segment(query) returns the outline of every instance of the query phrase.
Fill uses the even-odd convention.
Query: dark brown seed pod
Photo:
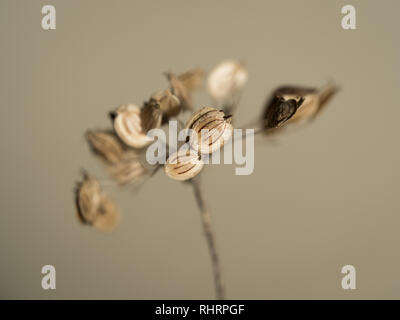
[[[265,130],[269,129],[276,128],[280,126],[290,119],[296,113],[297,109],[301,106],[305,99],[301,97],[298,100],[292,99],[287,100],[281,96],[274,96],[267,106],[264,113],[263,118],[263,126]]]
[[[233,128],[231,124],[231,116],[226,116],[223,112],[211,107],[205,107],[192,115],[185,128],[192,130],[189,139],[190,144],[193,149],[203,154],[209,154],[221,148],[227,140],[229,140],[233,132]]]

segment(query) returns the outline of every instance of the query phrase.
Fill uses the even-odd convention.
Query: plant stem
[[[211,217],[203,196],[200,185],[199,176],[195,178],[190,180],[192,185],[197,204],[200,211],[201,220],[209,251],[211,259],[212,266],[214,279],[214,283],[216,292],[216,296],[218,300],[225,300],[225,291],[218,252],[216,246],[215,237],[211,225]]]

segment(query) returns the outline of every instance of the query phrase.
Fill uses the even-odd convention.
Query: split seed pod
[[[303,120],[313,120],[321,111],[327,104],[330,99],[336,94],[339,89],[336,85],[331,83],[320,89],[307,87],[291,86],[284,86],[277,89],[273,92],[273,97],[280,97],[284,98],[285,100],[289,100],[293,99],[297,101],[301,98],[305,98],[303,102],[298,108],[295,113],[290,119],[287,123],[292,123],[299,122]],[[274,99],[272,97],[271,101]]]
[[[85,172],[83,182],[79,183],[76,190],[76,204],[78,216],[82,223],[91,225],[98,230],[108,232],[116,228],[120,220],[120,215],[118,210],[112,199],[107,195],[102,192],[100,185],[96,178],[90,176]]]
[[[186,129],[193,130],[189,134],[189,143],[193,149],[203,154],[211,153],[221,148],[227,140],[231,138],[233,132],[233,128],[231,124],[231,116],[225,116],[224,112],[211,107],[205,107],[193,114],[192,118],[187,122]]]
[[[248,78],[248,74],[246,69],[244,65],[240,62],[235,60],[225,60],[214,68],[211,72],[208,78],[208,90],[210,94],[214,99],[220,103],[224,104],[228,102],[237,96],[237,95],[247,82]]]
[[[276,128],[280,126],[293,117],[297,110],[302,104],[304,102],[304,98],[300,97],[299,99],[286,99],[280,96],[274,96],[267,106],[263,116],[263,129],[269,129]]]
[[[197,153],[190,149],[188,150],[181,150],[174,153],[169,157],[164,167],[164,170],[167,176],[175,180],[182,181],[190,179],[196,176],[203,168],[204,164],[200,157]]]
[[[113,117],[115,131],[122,141],[129,146],[136,148],[142,148],[148,145],[153,139],[145,134],[151,129],[160,127],[162,114],[158,104],[152,103],[148,103],[141,109],[134,104],[120,106],[112,116]]]
[[[123,158],[124,152],[123,147],[121,143],[113,132],[101,131],[96,131],[88,130],[85,135],[88,142],[92,150],[95,154],[100,156],[106,163],[111,163],[111,164],[119,162]]]

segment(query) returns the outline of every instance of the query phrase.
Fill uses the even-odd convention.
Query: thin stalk
[[[210,212],[207,207],[200,185],[199,176],[189,181],[192,185],[197,205],[200,211],[200,215],[204,233],[206,238],[210,256],[211,260],[216,294],[216,298],[219,300],[225,300],[225,291],[224,282],[222,276],[220,261],[218,253],[216,246],[215,236],[212,229],[211,224],[211,219]]]

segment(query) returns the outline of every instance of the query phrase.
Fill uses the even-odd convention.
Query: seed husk
[[[94,153],[99,156],[107,163],[113,164],[119,162],[123,157],[124,149],[120,141],[113,131],[102,131],[98,130],[96,131],[92,130],[88,130],[85,136],[93,152]]]

